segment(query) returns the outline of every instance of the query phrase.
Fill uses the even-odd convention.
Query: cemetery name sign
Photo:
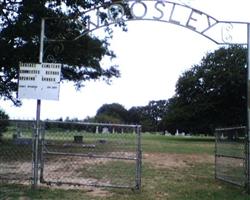
[[[60,42],[76,40],[89,33],[101,28],[107,27],[106,31],[111,31],[108,25],[124,25],[124,22],[129,21],[139,21],[137,20],[156,21],[163,22],[180,26],[186,28],[199,34],[218,44],[247,44],[246,33],[242,38],[242,33],[247,32],[247,22],[235,21],[227,21],[219,20],[203,12],[185,4],[182,4],[166,0],[118,0],[107,3],[101,5],[97,5],[92,8],[76,13],[73,17],[59,18],[49,17],[43,19],[48,21],[52,20],[52,23],[58,23],[57,26],[60,26],[62,21],[65,20],[71,23],[76,23],[74,27],[69,26],[65,32],[58,35],[53,35],[48,32],[46,39],[47,42]],[[79,30],[79,35],[72,38],[72,34],[69,33],[75,29]],[[106,16],[105,20],[102,16]]]
[[[59,100],[60,83],[61,69],[61,64],[53,63],[44,63],[40,64],[34,63],[20,63],[19,66],[19,73],[18,94],[18,98],[23,99],[40,99],[49,100]]]
[[[138,1],[134,0],[130,0],[126,1],[116,1],[114,4],[110,4],[107,8],[103,6],[96,7],[95,9],[91,9],[84,13],[92,12],[91,17],[88,18],[87,22],[82,22],[79,20],[76,21],[83,31],[83,35],[87,33],[105,26],[109,24],[117,23],[129,20],[150,20],[166,22],[174,24],[185,27],[194,31],[198,33],[203,34],[218,23],[216,19],[202,12],[185,5],[180,4],[169,1],[161,0],[142,0]],[[131,15],[130,19],[127,18],[126,12],[123,3],[125,2],[128,4],[129,11]],[[104,12],[107,16],[107,21],[100,19]],[[76,38],[77,39],[82,36],[82,35]]]

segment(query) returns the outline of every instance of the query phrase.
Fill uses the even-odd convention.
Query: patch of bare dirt
[[[73,182],[79,183],[77,181],[81,180],[80,184],[89,184],[87,183],[92,182],[95,180],[82,179],[80,173],[81,175],[81,171],[78,170],[83,166],[88,165],[102,165],[106,163],[107,159],[98,158],[98,159],[87,158],[75,157],[64,157],[63,159],[59,158],[56,158],[48,162],[45,162],[44,170],[45,172],[44,177],[45,175],[45,179],[50,180],[65,181],[65,179],[69,179]],[[77,180],[72,180],[74,179],[71,177],[73,177]]]
[[[1,177],[5,177],[5,175],[7,176],[6,178],[10,179],[10,180],[18,177],[19,179],[23,179],[27,178],[31,175],[32,171],[32,166],[31,161],[29,162],[25,162],[19,161],[21,162],[15,161],[16,162],[11,161],[9,162],[0,163],[0,171]]]
[[[112,196],[112,193],[106,190],[99,188],[94,188],[90,189],[87,193],[89,196],[96,197],[108,197]]]
[[[87,186],[77,186],[65,184],[59,185],[61,186],[55,185],[43,185],[45,184],[41,185],[38,187],[49,188],[57,189],[70,190],[80,190],[84,193],[92,197],[108,197],[112,196],[112,192],[104,189],[106,188],[102,188]]]
[[[183,168],[194,165],[196,163],[213,163],[214,161],[214,156],[205,154],[199,155],[201,154],[176,154],[158,153],[151,153],[147,154],[143,154],[143,162],[152,164],[155,168]]]

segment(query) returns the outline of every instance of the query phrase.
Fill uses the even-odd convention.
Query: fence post
[[[38,134],[39,130],[37,129],[40,129],[35,126],[34,128],[32,140],[32,175],[33,173],[32,182],[32,188],[35,189],[37,188],[38,180],[38,140],[39,142]]]
[[[39,138],[39,142],[40,146],[39,149],[40,161],[39,159],[40,165],[40,183],[43,183],[44,181],[44,154],[43,156],[44,151],[44,147],[45,143],[44,144],[45,136],[45,124],[44,122],[41,130],[41,138]]]
[[[136,180],[135,182],[136,186],[136,190],[140,191],[141,189],[141,174],[142,162],[142,158],[141,141],[141,126],[137,126],[136,129],[137,138],[137,142],[136,159]]]
[[[214,174],[215,172],[214,176],[215,174],[215,179],[217,179],[217,164],[218,166],[217,161],[217,150],[218,152],[217,148],[218,138],[217,140],[218,134],[217,136],[218,133],[216,128],[215,131],[215,149],[214,154],[215,160],[215,164],[214,171],[215,169]]]

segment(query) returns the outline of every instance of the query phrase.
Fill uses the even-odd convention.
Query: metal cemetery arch
[[[42,63],[44,59],[44,44],[51,42],[63,42],[68,39],[67,33],[63,33],[58,36],[52,37],[48,37],[45,32],[47,22],[51,20],[69,20],[77,25],[80,33],[77,37],[69,39],[71,40],[76,40],[85,35],[98,29],[105,27],[107,28],[111,25],[124,25],[125,21],[143,20],[163,22],[177,25],[193,31],[205,37],[219,45],[240,44],[248,45],[248,89],[247,94],[248,100],[247,113],[248,117],[247,126],[247,151],[246,155],[247,177],[247,187],[250,192],[250,110],[250,72],[249,68],[250,62],[250,22],[230,21],[221,21],[201,11],[184,4],[163,0],[126,0],[122,1],[112,1],[115,3],[106,3],[102,5],[95,6],[89,10],[85,10],[81,13],[77,13],[73,18],[62,18],[64,19],[46,18],[42,19],[41,32],[41,41],[39,62]],[[37,134],[39,134],[40,106],[41,101],[37,100]],[[236,30],[246,33],[245,37],[238,37],[238,34]]]
[[[107,3],[93,8],[77,14],[72,18],[60,18],[60,20],[70,20],[77,24],[80,32],[79,36],[70,39],[72,40],[76,40],[85,35],[101,28],[108,27],[115,24],[122,24],[128,21],[135,21],[142,20],[164,22],[180,26],[193,31],[207,38],[217,44],[223,45],[224,44],[247,44],[246,38],[239,38],[233,41],[237,34],[235,31],[236,27],[242,31],[246,31],[248,23],[247,22],[233,21],[222,21],[218,20],[206,13],[183,4],[164,0],[126,0],[122,1],[115,1],[115,3]],[[61,33],[60,36],[52,38],[46,38],[46,42],[54,42],[65,41],[67,33]],[[53,20],[56,18],[45,18],[45,21]],[[216,31],[220,31],[220,35],[214,35]],[[141,14],[137,14],[138,9],[140,9]],[[105,20],[102,16],[106,16]]]

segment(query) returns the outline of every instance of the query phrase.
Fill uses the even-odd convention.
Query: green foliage
[[[166,113],[167,105],[167,101],[165,100],[161,100],[157,101],[150,101],[147,106],[133,107],[128,110],[121,105],[117,103],[107,104],[102,105],[97,111],[96,116],[93,118],[86,119],[88,121],[96,122],[113,123],[138,124],[142,125],[143,132],[144,131],[158,131],[161,124],[160,123],[162,119]]]
[[[227,48],[223,47],[211,53],[209,53],[204,57],[199,65],[195,65],[189,70],[183,73],[180,77],[176,85],[176,93],[174,97],[169,100],[168,112],[164,119],[164,125],[168,130],[173,132],[177,129],[181,131],[196,133],[212,133],[215,127],[246,125],[246,77],[247,50],[241,46],[231,46]]]
[[[128,118],[128,111],[121,105],[117,103],[114,103],[110,104],[105,104],[100,107],[97,111],[95,118],[95,121],[105,123],[126,123]]]
[[[62,119],[60,119],[56,121],[50,122],[49,120],[44,122],[45,128],[46,130],[53,131],[75,131],[79,132],[83,130],[86,130],[93,133],[94,131],[95,133],[95,127],[93,126],[88,126],[80,123],[78,122],[82,122],[77,119],[72,119],[66,118],[65,121],[62,121]]]
[[[167,112],[167,107],[168,101],[166,100],[159,100],[157,101],[151,101],[147,104],[149,105],[138,107],[133,107],[130,109],[129,110],[129,122],[132,123],[141,124],[142,126],[142,130],[145,131],[159,131],[160,129],[162,117],[163,118]]]
[[[130,109],[129,110],[129,121],[134,124],[138,124],[142,125],[142,131],[153,131],[155,129],[155,125],[153,120],[154,119],[150,117],[148,112],[146,106],[141,106],[139,107],[133,107]]]
[[[6,112],[0,108],[0,120],[8,120],[9,118],[8,114]]]
[[[119,124],[126,123],[118,116],[114,116],[107,114],[100,114],[96,116],[95,115],[94,122],[105,123]]]
[[[7,128],[9,124],[8,120],[9,118],[8,114],[4,113],[6,112],[1,109],[0,110],[0,141],[1,143],[3,133],[7,131]]]
[[[50,17],[57,18],[57,20],[47,20],[45,31],[46,39],[56,39],[71,40],[80,35],[82,31],[77,25],[74,20],[62,20],[67,18],[65,17],[81,16],[81,23],[85,24],[88,17],[82,11],[92,8],[95,5],[100,5],[109,1],[99,0],[84,1],[72,0],[59,0],[55,1],[43,0],[23,0],[17,1],[5,0],[0,2],[0,50],[0,82],[0,97],[12,101],[17,105],[20,103],[16,97],[18,72],[19,62],[38,62],[40,41],[41,21],[42,17]],[[103,79],[108,82],[113,77],[119,77],[119,72],[116,65],[110,66],[101,66],[100,62],[105,55],[111,59],[115,57],[114,51],[109,50],[108,36],[103,40],[86,35],[73,42],[52,42],[45,41],[43,62],[54,62],[63,63],[62,72],[62,80],[73,81],[78,89],[83,86],[84,81],[95,79]]]
[[[176,86],[176,94],[168,100],[150,101],[147,106],[131,107],[128,111],[121,105],[116,103],[112,104],[105,104],[97,111],[97,115],[91,121],[118,123],[138,124],[142,125],[142,131],[162,132],[166,130],[174,134],[177,129],[181,132],[196,134],[213,134],[216,127],[235,126],[241,126],[246,124],[246,85],[247,76],[246,61],[247,49],[241,46],[234,45],[227,48],[223,47],[213,52],[207,54],[201,61],[200,65],[195,65],[190,69],[183,73],[178,80]]]

